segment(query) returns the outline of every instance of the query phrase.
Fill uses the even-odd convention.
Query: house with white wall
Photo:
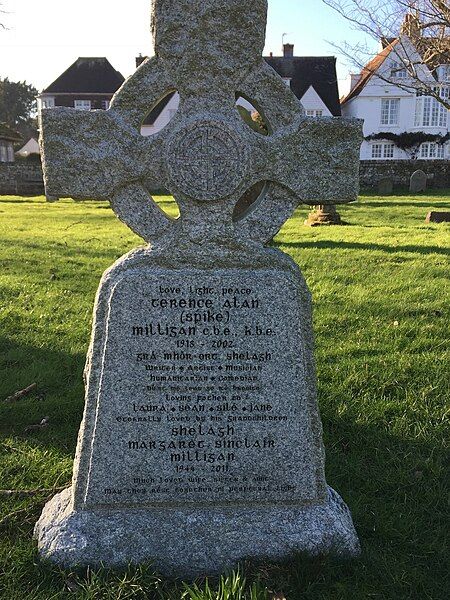
[[[269,56],[264,58],[269,65],[279,74],[301,102],[307,115],[316,117],[325,116],[341,116],[341,110],[339,99],[335,57],[294,57],[294,45],[284,43],[282,56]],[[167,125],[179,107],[179,96],[177,92],[172,92],[161,101],[146,117],[142,126],[142,135],[153,135]],[[250,103],[242,97],[237,99],[237,103],[251,113],[256,110]],[[139,55],[136,60],[137,67],[147,58]]]
[[[425,91],[432,89],[443,98],[450,99],[450,65],[448,59],[442,58],[442,63],[429,67],[423,63],[420,51],[414,44],[408,31],[411,21],[408,14],[398,38],[383,41],[380,51],[364,68],[358,75],[351,75],[350,92],[341,100],[342,112],[344,116],[356,117],[364,120],[364,141],[361,148],[361,159],[378,161],[401,160],[450,160],[450,114],[446,107],[435,98]],[[413,77],[408,65],[414,65],[415,77]]]

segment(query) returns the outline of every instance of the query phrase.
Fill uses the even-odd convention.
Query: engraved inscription
[[[317,475],[312,458],[299,448],[311,444],[306,390],[303,342],[300,324],[301,304],[292,277],[271,270],[254,273],[243,271],[209,273],[191,271],[180,273],[160,270],[152,276],[135,274],[118,283],[111,299],[106,348],[85,505],[98,506],[124,503],[139,506],[168,504],[291,503],[314,501],[317,497]],[[103,472],[108,472],[108,486],[104,482]]]
[[[247,170],[248,154],[245,143],[234,131],[222,123],[211,121],[204,121],[192,125],[176,135],[169,143],[168,155],[171,180],[185,194],[198,200],[208,201],[222,198],[234,192],[240,184]]]

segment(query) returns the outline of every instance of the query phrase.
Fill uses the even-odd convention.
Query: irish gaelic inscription
[[[134,504],[138,505],[179,504],[299,502],[316,499],[315,471],[307,455],[302,457],[297,440],[308,438],[309,424],[298,416],[306,413],[305,379],[299,308],[296,286],[289,276],[273,271],[249,272],[217,271],[214,275],[193,271],[178,277],[176,271],[161,271],[150,277],[147,273],[118,283],[112,294],[106,346],[86,499],[86,505]],[[122,291],[131,285],[136,289],[131,301]],[[108,473],[108,482],[105,487],[104,471]]]
[[[234,131],[222,123],[213,121],[203,121],[189,126],[169,142],[169,168],[172,180],[182,192],[199,200],[207,201],[220,199],[234,192],[239,185],[247,170],[248,156],[243,140],[238,137]]]

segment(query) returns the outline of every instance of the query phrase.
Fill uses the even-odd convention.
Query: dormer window
[[[74,102],[74,108],[80,110],[90,111],[91,109],[91,101],[89,100],[76,99]]]
[[[291,82],[292,78],[287,77],[283,77],[283,80],[286,86],[290,88],[291,86]]]
[[[101,102],[101,106],[103,110],[108,110],[110,105],[110,101],[108,100],[102,100]]]

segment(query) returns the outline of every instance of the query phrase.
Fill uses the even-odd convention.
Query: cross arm
[[[43,158],[44,179],[46,187],[46,194],[56,198],[69,196],[78,199],[110,199],[118,188],[144,177],[158,177],[158,161],[155,157],[153,172],[149,172],[149,160],[140,160],[140,156],[149,151],[148,144],[135,130],[112,111],[82,111],[69,108],[55,108],[42,111],[41,119],[41,143]]]
[[[268,142],[268,178],[286,187],[296,195],[299,202],[311,205],[318,204],[337,204],[356,201],[359,189],[359,156],[362,139],[362,121],[354,118],[335,118],[331,117],[319,118],[298,117],[292,126],[279,130]]]

